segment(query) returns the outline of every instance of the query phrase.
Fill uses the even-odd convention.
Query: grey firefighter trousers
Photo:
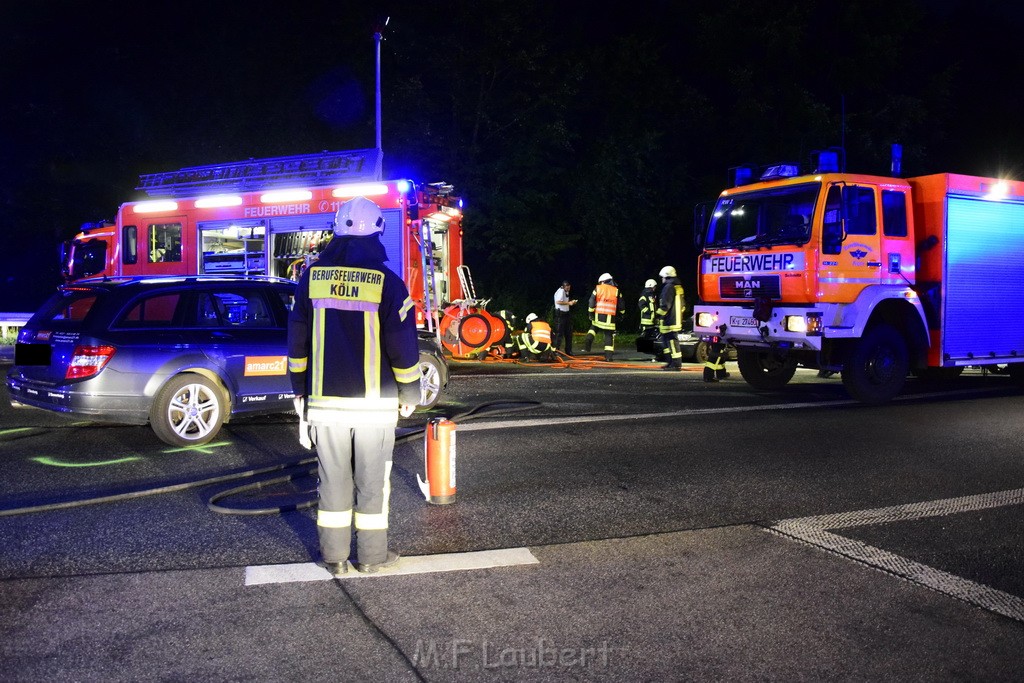
[[[317,451],[319,476],[317,526],[321,555],[325,562],[344,562],[349,559],[353,524],[356,532],[356,561],[365,564],[383,563],[387,556],[388,542],[387,538],[392,457],[395,440],[395,428],[388,426],[354,427],[318,424],[310,432]]]

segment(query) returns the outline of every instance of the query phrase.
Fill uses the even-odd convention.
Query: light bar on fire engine
[[[263,203],[279,203],[293,201],[302,201],[312,199],[312,192],[309,190],[303,190],[293,189],[291,190],[280,190],[267,192],[261,195],[260,200]]]
[[[194,204],[196,208],[213,208],[233,206],[238,206],[242,204],[242,197],[237,195],[213,195],[204,197],[197,199]]]
[[[170,211],[175,211],[178,207],[177,202],[169,200],[155,200],[151,201],[140,202],[134,205],[133,209],[135,213],[154,213]]]
[[[366,197],[380,195],[389,193],[387,185],[379,183],[359,183],[340,186],[333,190],[332,196],[337,198],[362,196]]]

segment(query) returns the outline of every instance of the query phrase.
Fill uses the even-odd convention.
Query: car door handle
[[[867,266],[872,267],[881,267],[882,263],[877,261],[869,261],[868,263],[867,261]]]
[[[217,339],[232,339],[234,338],[232,334],[228,332],[220,331],[213,331],[210,336]]]

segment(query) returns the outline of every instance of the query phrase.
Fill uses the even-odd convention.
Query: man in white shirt
[[[572,338],[573,330],[570,307],[576,304],[576,299],[569,299],[571,284],[565,280],[554,294],[555,322],[555,328],[551,346],[556,349],[561,345],[566,355],[572,356]]]

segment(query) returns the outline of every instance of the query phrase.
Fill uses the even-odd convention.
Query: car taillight
[[[80,379],[90,377],[98,373],[107,363],[115,353],[115,347],[106,345],[98,346],[77,345],[74,351],[64,379]]]

